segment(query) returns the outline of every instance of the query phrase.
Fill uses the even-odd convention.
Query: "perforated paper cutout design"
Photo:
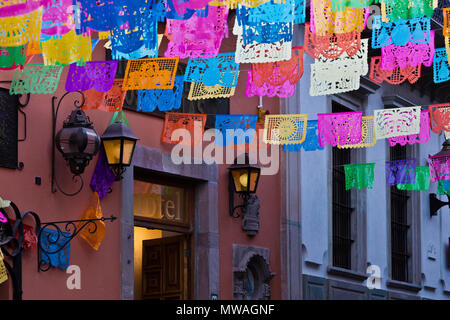
[[[69,66],[69,70],[66,81],[65,87],[66,91],[72,92],[75,91],[85,91],[92,88],[98,91],[103,92],[109,91],[113,85],[118,63],[118,61],[97,61],[93,62],[89,62],[84,66],[78,66],[74,63]]]
[[[421,107],[404,107],[402,108],[396,108],[376,110],[374,111],[375,131],[377,139],[382,139],[415,134],[419,134],[420,130]]]
[[[201,145],[202,141],[203,134],[207,116],[206,114],[198,114],[176,113],[167,112],[165,118],[161,141],[171,144],[176,144],[180,143],[184,145]],[[190,133],[188,139],[184,140],[184,137],[180,137],[178,140],[174,135],[174,142],[171,139],[173,132],[178,129],[183,129]]]
[[[246,6],[250,8],[254,8],[271,0],[214,0],[210,2],[209,3],[210,6],[221,6],[226,5],[231,9],[237,8],[236,7],[238,3]],[[279,1],[283,3],[283,0]]]
[[[305,51],[314,58],[318,58],[321,56],[331,59],[339,58],[344,52],[350,57],[357,53],[361,46],[361,33],[354,31],[346,33],[326,33],[323,35],[319,35],[310,31],[310,23],[305,23]]]
[[[429,19],[423,17],[406,20],[399,20],[395,22],[382,23],[381,16],[374,16],[373,21],[372,44],[372,48],[380,48],[392,44],[400,46],[406,45],[409,42],[421,44],[430,42],[430,34],[431,24]]]
[[[420,118],[420,130],[419,134],[415,134],[395,137],[389,138],[389,145],[392,147],[398,144],[404,146],[407,144],[413,145],[415,143],[425,143],[429,141],[430,137],[430,125],[429,127],[430,121],[429,116],[427,110],[422,110]]]
[[[88,29],[105,32],[113,28],[117,23],[116,17],[119,13],[116,11],[116,7],[120,6],[120,1],[104,0],[95,1],[87,0],[77,0],[78,3],[79,21],[77,26],[82,34],[88,32]]]
[[[256,23],[267,22],[265,23],[282,22],[294,22],[295,18],[294,9],[295,11],[295,5],[294,0],[287,0],[282,3],[277,3],[272,0],[267,2],[256,7],[252,8],[242,5],[238,5],[236,11],[236,16],[239,24],[248,24],[249,22]],[[300,3],[305,1],[297,1],[300,7]],[[304,18],[302,22],[296,22],[299,23],[304,23]],[[301,21],[301,18],[296,19]],[[302,9],[298,10],[302,12]]]
[[[224,87],[219,84],[212,86],[205,86],[202,82],[196,83],[191,83],[189,92],[188,96],[188,100],[212,99],[217,98],[228,98],[234,96],[236,87]]]
[[[56,38],[41,42],[45,65],[67,65],[76,62],[81,65],[91,60],[91,36],[76,35],[75,31],[73,30],[59,38]]]
[[[42,20],[41,33],[45,35],[51,36],[56,35],[62,35],[67,33],[74,28],[74,18],[72,6],[72,0],[49,0],[49,6],[45,6],[43,11]]]
[[[41,232],[39,236],[40,245],[48,254],[41,252],[40,256],[41,258],[41,264],[45,265],[49,265],[63,269],[67,269],[69,265],[70,257],[70,242],[71,234],[64,232],[59,232],[55,230],[51,229],[41,229]],[[58,251],[59,248],[63,248],[62,249]]]
[[[283,84],[279,86],[273,86],[266,82],[263,82],[263,86],[259,87],[253,82],[252,77],[252,70],[248,70],[247,77],[246,89],[245,93],[247,97],[258,96],[263,96],[274,97],[276,96],[284,98],[290,97],[294,95],[295,91],[295,84],[291,84],[288,80]]]
[[[443,131],[450,132],[450,104],[439,104],[435,105],[430,105],[428,109],[430,118],[431,129],[434,133],[439,134]]]
[[[443,35],[447,37],[450,37],[450,7],[448,8],[444,8],[442,9],[443,17]]]
[[[331,0],[332,8],[333,11],[344,11],[346,7],[355,8],[364,8],[368,7],[373,3],[378,3],[381,1],[379,0]]]
[[[183,79],[187,82],[202,82],[207,86],[213,86],[219,84],[226,87],[235,87],[237,84],[239,72],[239,64],[235,63],[235,57],[234,53],[221,53],[216,57],[205,59],[199,58],[189,59],[185,73],[185,78]]]
[[[406,159],[404,160],[386,161],[386,180],[387,184],[393,186],[399,184],[414,184],[416,175],[416,159]]]
[[[154,58],[158,57],[158,49],[162,39],[163,35],[158,35],[158,43],[152,48],[148,48],[144,45],[138,47],[143,41],[138,42],[128,41],[136,34],[129,34],[125,35],[128,37],[127,43],[132,43],[132,46],[123,46],[121,41],[117,42],[113,48],[111,42],[109,42],[111,45],[111,55],[114,60],[132,60],[139,59],[143,57]],[[136,49],[134,48],[139,47]]]
[[[216,137],[215,143],[216,145],[227,146],[230,142],[236,145],[246,143],[251,144],[256,133],[255,128],[258,116],[256,115],[216,115],[215,128],[220,131],[222,136]]]
[[[62,70],[62,66],[45,66],[42,64],[28,64],[23,67],[23,70],[16,69],[14,75],[10,88],[10,94],[38,93],[39,94],[53,94],[57,89]]]
[[[23,45],[31,41],[40,41],[40,34],[42,13],[42,9],[40,7],[39,9],[24,15],[0,18],[0,46],[4,47],[15,46]]]
[[[412,84],[416,82],[420,79],[421,73],[421,64],[418,64],[415,68],[409,65],[404,68],[398,67],[392,70],[381,70],[381,57],[380,56],[376,57],[372,57],[371,61],[369,78],[373,81],[379,83],[386,82],[394,85],[398,85],[406,81],[408,81]]]
[[[266,115],[265,118],[264,133],[263,138],[265,143],[278,145],[295,144],[303,143],[306,137],[307,122],[308,114],[287,114],[285,115]]]
[[[258,43],[274,43],[280,41],[292,41],[293,31],[293,22],[249,22],[243,25],[242,38],[245,45],[251,44],[255,42]]]
[[[393,44],[381,48],[381,69],[386,70],[392,70],[398,67],[401,68],[405,68],[408,66],[416,67],[421,63],[425,66],[430,67],[433,63],[433,59],[435,52],[434,39],[435,41],[435,31],[431,29],[430,40],[429,44],[417,44],[410,42],[403,46],[397,46]]]
[[[345,177],[345,189],[348,190],[352,189],[352,188],[360,190],[365,189],[373,189],[374,173],[374,169],[375,163],[368,163],[366,164],[352,164],[344,165]]]
[[[440,48],[435,50],[435,54],[433,64],[433,77],[434,83],[441,83],[450,80],[450,65],[448,61],[448,59],[447,52],[445,48]]]
[[[173,88],[177,68],[179,59],[177,57],[173,58],[154,58],[133,60],[129,60],[126,68],[123,89],[125,90],[148,89],[169,89]]]
[[[168,19],[166,25],[166,30],[165,34],[170,40],[166,51],[164,57],[173,57],[177,56],[181,59],[186,58],[208,58],[218,56],[220,46],[224,37],[228,35],[227,19],[228,15],[228,8],[223,7],[213,7],[209,8],[209,12],[207,17],[200,17],[193,15],[189,20],[178,20]]]
[[[82,109],[95,109],[104,111],[108,112],[112,112],[121,111],[126,94],[126,91],[123,91],[122,88],[123,79],[115,79],[113,85],[109,91],[105,92],[100,92],[94,89],[90,89],[84,92],[85,102]]]
[[[323,148],[328,144],[334,147],[338,145],[342,146],[350,144],[352,145],[360,143],[362,140],[362,111],[355,112],[349,112],[318,114],[319,143]]]
[[[366,38],[361,41],[361,46],[357,53],[350,57],[344,52],[338,59],[328,59],[322,56],[317,59],[314,64],[311,64],[310,91],[310,95],[314,96],[340,93],[359,89],[360,85],[360,77],[368,73],[367,57],[368,51],[368,43]]]
[[[0,47],[0,70],[5,70],[14,69],[22,65],[26,62],[26,44],[21,46],[9,47]]]
[[[416,168],[416,172],[415,183],[413,184],[398,184],[397,187],[398,190],[421,191],[426,191],[429,189],[430,185],[430,171],[428,166],[417,166]]]
[[[152,112],[157,109],[161,111],[169,111],[175,109],[179,109],[181,106],[181,102],[183,91],[184,84],[184,80],[182,75],[176,75],[175,78],[175,83],[173,89],[150,89],[138,90],[137,103],[137,111]]]
[[[272,86],[281,86],[288,80],[290,84],[294,84],[299,81],[303,74],[303,47],[294,47],[292,50],[291,60],[268,63],[252,64],[252,81],[256,86],[261,87],[266,83]]]
[[[441,155],[443,156],[431,156],[428,158],[430,173],[430,181],[434,183],[435,182],[439,180],[450,180],[450,156],[446,155]]]
[[[208,0],[190,0],[184,1],[170,0],[166,0],[166,13],[165,15],[167,19],[173,19],[186,20],[191,18],[194,14],[205,17],[208,16],[209,12]]]
[[[47,3],[41,0],[5,0],[0,3],[0,17],[8,17],[22,15],[29,13],[37,9],[43,5],[47,5]]]
[[[433,15],[434,8],[437,7],[437,0],[381,0],[381,10],[382,14],[383,22],[387,22],[396,21],[400,19],[404,20],[423,16],[430,17]]]
[[[326,33],[347,33],[352,31],[361,32],[364,30],[366,20],[368,16],[368,10],[364,9],[358,9],[346,7],[344,11],[333,12],[331,2],[331,0],[311,0],[311,31],[320,35],[326,35]]]
[[[374,116],[363,116],[362,119],[362,138],[360,143],[352,145],[346,145],[342,146],[338,144],[338,148],[340,149],[347,148],[364,148],[374,146],[376,143],[376,138],[374,124]]]
[[[324,147],[319,146],[318,135],[318,121],[316,120],[308,120],[307,123],[307,129],[306,138],[304,142],[300,144],[283,145],[283,151],[297,152],[301,150],[302,148],[307,152],[319,150],[324,150]]]
[[[233,29],[233,34],[237,35],[236,51],[235,56],[235,61],[238,63],[262,63],[288,60],[291,58],[292,46],[292,42],[283,40],[272,43],[259,43],[255,41],[249,44],[245,44],[242,35],[242,26],[238,25],[236,20]]]

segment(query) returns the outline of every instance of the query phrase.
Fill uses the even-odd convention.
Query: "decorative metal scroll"
[[[38,271],[46,272],[53,266],[63,268],[63,269],[67,268],[69,262],[68,260],[70,253],[70,243],[83,229],[87,228],[88,232],[92,234],[97,233],[97,221],[113,221],[118,218],[112,216],[108,218],[91,219],[71,220],[65,221],[43,222],[38,234],[38,245],[39,249],[38,254]],[[64,227],[59,226],[64,224]]]

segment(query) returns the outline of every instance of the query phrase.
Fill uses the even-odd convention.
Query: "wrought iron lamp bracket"
[[[94,234],[97,230],[97,226],[96,221],[110,221],[112,222],[118,218],[112,215],[108,218],[103,217],[96,219],[91,219],[73,220],[65,221],[43,222],[38,234],[38,271],[46,272],[51,268],[50,264],[43,261],[43,255],[49,259],[45,260],[50,262],[49,255],[58,253],[63,250],[86,226],[89,233]],[[42,229],[51,228],[51,230],[56,231],[56,236],[48,237],[47,242],[56,246],[56,248],[51,251],[47,251],[42,245]],[[59,245],[60,239],[64,240]],[[59,225],[65,225],[62,227]]]
[[[85,99],[83,92],[79,91],[73,92],[67,92],[61,97],[56,105],[57,96],[52,96],[52,171],[51,192],[55,193],[59,190],[63,194],[67,196],[74,196],[81,192],[84,186],[84,181],[81,175],[73,175],[72,180],[75,183],[80,183],[79,188],[75,192],[69,193],[64,191],[59,184],[56,175],[55,164],[56,146],[55,142],[56,134],[56,124],[59,110],[61,106],[61,102],[70,94],[78,93],[82,97],[81,104],[79,100],[74,100],[73,104],[76,108],[80,108],[84,105]]]

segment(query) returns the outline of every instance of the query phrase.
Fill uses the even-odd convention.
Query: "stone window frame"
[[[364,281],[367,277],[366,273],[367,263],[367,234],[366,230],[367,226],[367,220],[365,212],[367,211],[367,190],[361,190],[352,192],[352,205],[355,209],[352,215],[352,233],[354,240],[351,256],[352,261],[350,270],[333,266],[333,257],[332,253],[333,243],[332,231],[333,221],[333,215],[332,188],[328,193],[328,209],[329,215],[328,226],[328,237],[329,241],[328,248],[328,266],[327,270],[328,274],[349,278],[359,281]],[[337,103],[347,108],[352,111],[366,110],[366,104],[359,100],[357,100],[347,94],[329,96],[327,100],[329,113],[332,113],[332,106],[333,102]],[[366,154],[365,149],[357,148],[351,154],[352,163],[366,163]],[[332,187],[333,171],[330,165],[328,169],[328,185]],[[328,163],[333,164],[333,157],[331,147],[328,152]]]
[[[204,164],[186,164],[176,165],[172,163],[170,155],[160,150],[140,145],[136,145],[131,166],[124,172],[121,186],[120,243],[121,285],[121,300],[134,300],[134,215],[133,204],[134,166],[160,174],[191,180],[195,190],[195,227],[193,231],[194,241],[194,260],[193,299],[209,300],[212,296],[219,296],[219,258],[218,225],[218,190],[217,186],[218,176],[218,166]]]

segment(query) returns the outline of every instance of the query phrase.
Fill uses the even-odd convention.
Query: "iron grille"
[[[409,245],[408,235],[410,228],[408,216],[408,202],[410,198],[408,191],[398,190],[396,186],[392,186],[390,191],[391,213],[391,276],[393,280],[408,282],[409,278],[409,271],[408,273],[410,259],[409,250],[410,243]],[[407,152],[406,147],[396,146],[391,149],[390,155],[392,160],[407,159]]]

